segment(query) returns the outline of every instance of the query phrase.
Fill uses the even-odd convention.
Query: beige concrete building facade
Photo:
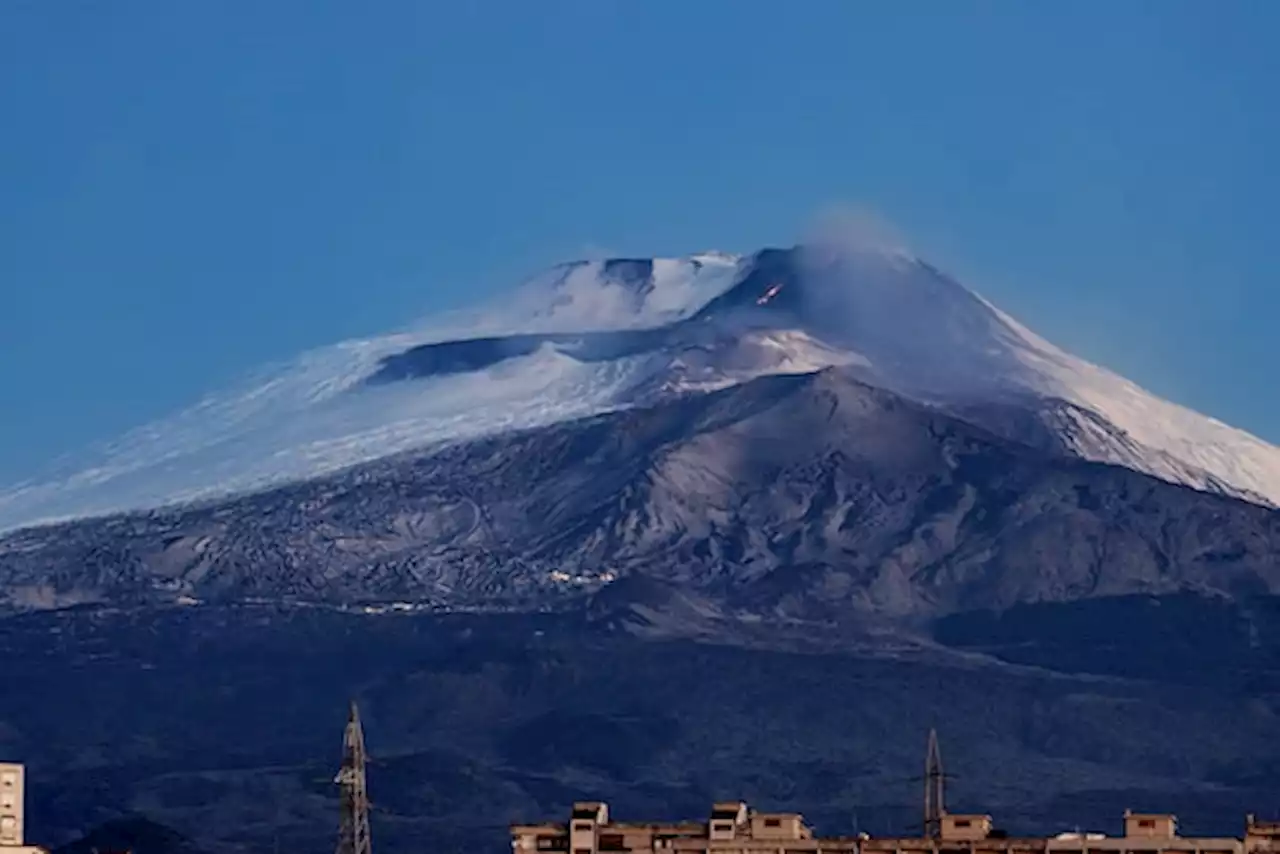
[[[0,854],[46,854],[45,849],[25,844],[25,766],[17,763],[0,763]]]
[[[511,826],[513,854],[633,854],[646,851],[667,854],[1058,854],[1258,854],[1280,851],[1280,823],[1246,819],[1245,834],[1240,838],[1181,837],[1175,815],[1125,812],[1123,835],[1115,837],[1094,833],[1070,833],[1044,838],[1013,838],[996,829],[989,814],[943,814],[937,837],[819,837],[799,814],[758,812],[741,802],[715,803],[705,820],[681,822],[615,822],[604,802],[582,802],[574,805],[568,821]]]
[[[562,854],[620,854],[624,852],[716,852],[722,854],[753,852],[772,854],[826,851],[852,854],[856,849],[856,840],[821,840],[816,838],[801,816],[793,813],[760,813],[739,802],[716,803],[705,821],[671,822],[622,822],[613,820],[605,803],[583,802],[574,805],[568,822],[511,826],[514,854],[535,854],[539,852],[558,852]]]

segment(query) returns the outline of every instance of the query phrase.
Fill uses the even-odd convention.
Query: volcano
[[[622,259],[561,265],[524,283],[500,302],[451,325],[348,342],[303,354],[290,364],[266,369],[233,390],[210,395],[173,417],[146,425],[37,479],[0,489],[0,529],[208,500],[301,481],[401,453],[578,419],[731,387],[762,377],[838,370],[856,380],[975,422],[1005,436],[1083,459],[1120,465],[1175,483],[1271,506],[1280,503],[1280,450],[1254,436],[1161,398],[1044,340],[929,263],[897,250],[803,246],[738,256],[710,253],[679,259]]]
[[[1083,595],[1271,588],[1280,492],[1280,451],[1253,436],[1167,401],[1048,343],[927,262],[900,251],[803,246],[738,256],[707,254],[676,260],[627,259],[564,265],[526,282],[503,305],[450,332],[403,333],[322,349],[110,445],[87,467],[0,493],[0,517],[11,532],[0,541],[0,578],[14,607],[125,598],[280,596],[333,601],[401,599],[438,605],[539,607],[637,573],[745,608],[852,611],[894,617]]]

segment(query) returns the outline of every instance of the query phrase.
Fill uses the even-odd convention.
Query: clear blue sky
[[[600,249],[639,254],[748,249],[794,240],[821,209],[840,203],[874,207],[928,254],[1044,335],[1165,394],[1280,442],[1280,109],[1280,3],[1270,0],[1015,2],[803,0],[580,0],[358,3],[311,0],[210,3],[8,1],[0,5],[0,480],[28,472],[46,459],[171,411],[263,362],[346,337],[377,332],[510,285],[546,263]]]

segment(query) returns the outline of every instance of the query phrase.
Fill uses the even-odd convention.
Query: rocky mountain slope
[[[711,595],[726,620],[745,614],[814,619],[912,619],[979,607],[1139,593],[1275,591],[1280,581],[1280,512],[1001,437],[967,421],[830,370],[814,374],[764,378],[709,394],[692,394],[655,405],[451,446],[437,453],[393,458],[325,478],[208,506],[35,528],[0,540],[0,589],[9,607],[44,607],[84,602],[280,599],[341,603],[400,600],[444,606],[554,607],[621,577],[640,575]]]

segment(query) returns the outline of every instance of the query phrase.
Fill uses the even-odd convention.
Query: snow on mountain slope
[[[1104,444],[1084,442],[1077,448],[1081,456],[1130,465],[1162,478],[1202,488],[1213,486],[1215,482],[1232,486],[1239,494],[1280,506],[1280,449],[1246,432],[1208,416],[1150,394],[1132,382],[1112,372],[1074,356],[1048,342],[993,306],[992,311],[1025,342],[1018,356],[1040,381],[1036,390],[1049,395],[1056,394],[1098,414],[1141,445],[1158,453],[1144,456],[1141,467],[1109,455]],[[1188,467],[1203,474],[1204,478],[1188,475]]]
[[[1280,449],[1239,429],[1158,397],[1110,371],[1079,358],[1046,341],[984,299],[927,264],[898,252],[844,252],[839,246],[803,253],[799,261],[820,305],[810,321],[811,328],[821,326],[827,341],[840,341],[863,355],[872,365],[868,380],[919,399],[964,402],[1021,395],[1067,400],[1104,418],[1116,430],[1098,431],[1092,423],[1077,423],[1072,449],[1081,457],[1135,468],[1170,481],[1280,505]]]
[[[739,274],[742,258],[720,253],[705,253],[681,259],[616,259],[600,261],[583,261],[560,265],[524,284],[513,296],[504,299],[505,306],[499,317],[498,326],[518,327],[518,331],[528,333],[599,331],[651,328],[684,319],[733,285]],[[487,334],[482,326],[475,334]]]
[[[349,389],[324,376],[312,385],[305,370],[273,379],[233,397],[209,399],[172,419],[147,426],[112,444],[97,462],[66,477],[22,485],[0,494],[0,527],[199,499],[223,493],[241,492],[302,478],[438,442],[550,423],[600,412],[616,406],[623,390],[644,376],[645,359],[586,365],[547,349],[485,372],[435,380],[411,387]],[[340,366],[344,373],[361,362],[357,353],[353,360]]]
[[[834,367],[910,398],[946,407],[989,403],[1035,407],[1038,401],[1064,400],[1081,408],[1057,413],[1061,447],[1081,457],[1128,466],[1173,481],[1280,505],[1280,450],[1239,430],[1151,395],[1127,380],[1056,348],[930,265],[900,251],[813,245],[741,256],[707,254],[681,259],[631,259],[563,264],[530,280],[493,305],[406,332],[324,347],[262,372],[230,392],[211,395],[181,413],[137,430],[33,481],[0,489],[0,530],[46,521],[146,507],[249,490],[316,475],[396,453],[509,429],[533,427],[681,394],[704,392],[769,374],[810,372]]]
[[[624,404],[629,389],[644,382],[661,366],[644,356],[586,365],[547,346],[485,370],[408,386],[370,388],[363,385],[387,356],[424,344],[473,336],[572,330],[618,330],[652,326],[687,316],[734,282],[741,259],[728,255],[706,254],[684,259],[659,259],[641,262],[587,262],[563,265],[528,281],[493,304],[433,321],[412,331],[350,341],[304,353],[291,363],[269,366],[232,389],[207,396],[189,408],[59,464],[39,479],[0,487],[0,531],[33,524],[153,506],[254,489],[315,475],[398,452],[506,429],[526,428],[600,412]]]

